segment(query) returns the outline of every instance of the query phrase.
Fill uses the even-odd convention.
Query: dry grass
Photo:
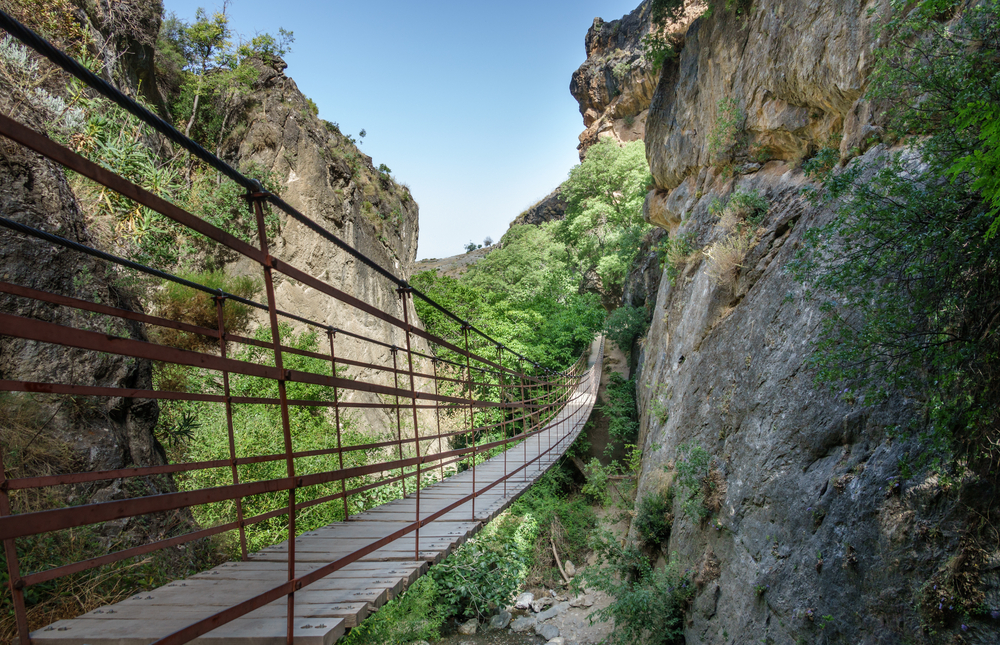
[[[164,318],[212,329],[218,329],[218,318],[217,305],[213,295],[172,282],[167,282],[155,297],[157,313]],[[227,293],[250,299],[259,289],[258,281],[246,276],[230,276],[220,270],[200,273],[182,273],[181,277],[213,289],[221,289]],[[160,343],[181,349],[194,350],[208,350],[218,348],[218,339],[167,328],[150,328],[153,339]],[[252,311],[251,306],[227,299],[223,307],[226,334],[242,333],[249,327]]]
[[[722,240],[711,245],[703,252],[709,261],[707,270],[710,277],[720,286],[733,286],[736,281],[739,269],[743,267],[742,263],[750,249],[753,237],[733,233],[727,236]]]
[[[59,620],[74,617],[102,606],[120,601],[137,590],[157,586],[195,569],[207,568],[221,560],[221,549],[216,541],[203,540],[179,549],[164,550],[141,559],[128,560],[27,588],[25,592],[29,629],[33,631]],[[0,448],[3,452],[7,476],[13,478],[39,476],[78,471],[82,466],[79,455],[70,444],[61,439],[55,426],[72,413],[73,401],[66,397],[0,392]],[[21,574],[40,571],[106,554],[122,547],[102,535],[99,524],[17,539]],[[10,499],[13,513],[21,514],[65,506],[74,490],[69,487],[53,487],[44,489],[11,491]],[[14,642],[17,630],[10,594],[5,594],[0,597],[0,642]],[[0,570],[6,572],[6,556],[0,552]]]

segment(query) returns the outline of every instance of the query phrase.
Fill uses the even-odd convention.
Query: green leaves
[[[570,176],[563,185],[563,193],[568,203],[565,219],[555,225],[555,238],[568,246],[568,260],[580,277],[594,271],[600,279],[600,292],[614,296],[619,295],[626,272],[634,259],[642,236],[649,227],[642,218],[642,209],[647,189],[652,183],[645,157],[644,144],[638,141],[621,145],[609,139],[603,139],[588,149],[585,160],[570,171]]]
[[[612,599],[611,604],[593,613],[591,618],[603,621],[613,620],[615,628],[609,637],[612,645],[667,645],[684,642],[684,621],[687,608],[696,591],[688,571],[680,572],[675,555],[662,568],[654,569],[647,558],[634,545],[622,546],[610,532],[604,531],[593,541],[603,567],[589,566],[583,574],[585,586],[606,592]]]
[[[818,381],[829,385],[848,403],[874,404],[897,392],[915,401],[923,414],[912,419],[910,427],[925,445],[923,466],[993,478],[1000,429],[1000,377],[995,368],[1000,355],[1000,251],[994,239],[1000,221],[1000,0],[982,2],[952,21],[959,3],[937,0],[918,3],[914,9],[894,2],[896,14],[887,27],[888,45],[879,51],[870,97],[890,103],[890,126],[900,136],[920,135],[905,154],[885,155],[827,175],[815,197],[836,207],[836,216],[828,225],[807,231],[805,248],[788,268],[807,287],[826,315],[812,362]]]

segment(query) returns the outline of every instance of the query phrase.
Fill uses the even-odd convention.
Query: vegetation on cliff
[[[995,237],[998,221],[997,167],[1000,161],[995,114],[1000,97],[1000,2],[990,0],[956,15],[962,3],[948,0],[926,0],[907,13],[902,2],[893,4],[897,15],[888,25],[889,45],[881,51],[870,92],[872,98],[888,103],[892,133],[910,146],[871,163],[854,163],[845,170],[823,170],[825,163],[807,167],[822,178],[822,190],[814,198],[837,205],[837,214],[831,224],[809,231],[806,247],[791,270],[815,290],[828,314],[814,360],[821,381],[832,384],[844,399],[879,401],[896,391],[918,400],[922,414],[912,421],[937,466],[961,479],[966,468],[980,476],[995,480],[1000,452],[1000,371],[1000,254]]]

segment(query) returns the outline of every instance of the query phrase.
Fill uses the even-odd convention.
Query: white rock
[[[514,606],[519,609],[529,609],[531,605],[534,600],[534,594],[526,592],[519,595],[516,600]]]

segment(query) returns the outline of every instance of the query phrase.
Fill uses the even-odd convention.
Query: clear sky
[[[355,135],[366,129],[361,150],[390,168],[396,180],[409,186],[420,207],[419,259],[460,254],[467,241],[498,240],[516,215],[560,184],[577,161],[577,137],[584,129],[578,106],[568,89],[572,72],[585,60],[584,37],[594,18],[617,19],[639,6],[640,0],[565,0],[447,1],[235,0],[229,7],[230,25],[244,38],[283,27],[294,32],[295,40],[286,72],[318,106],[320,117],[339,124],[343,133]],[[221,0],[164,0],[165,11],[192,22],[199,6],[211,12],[221,8]]]

